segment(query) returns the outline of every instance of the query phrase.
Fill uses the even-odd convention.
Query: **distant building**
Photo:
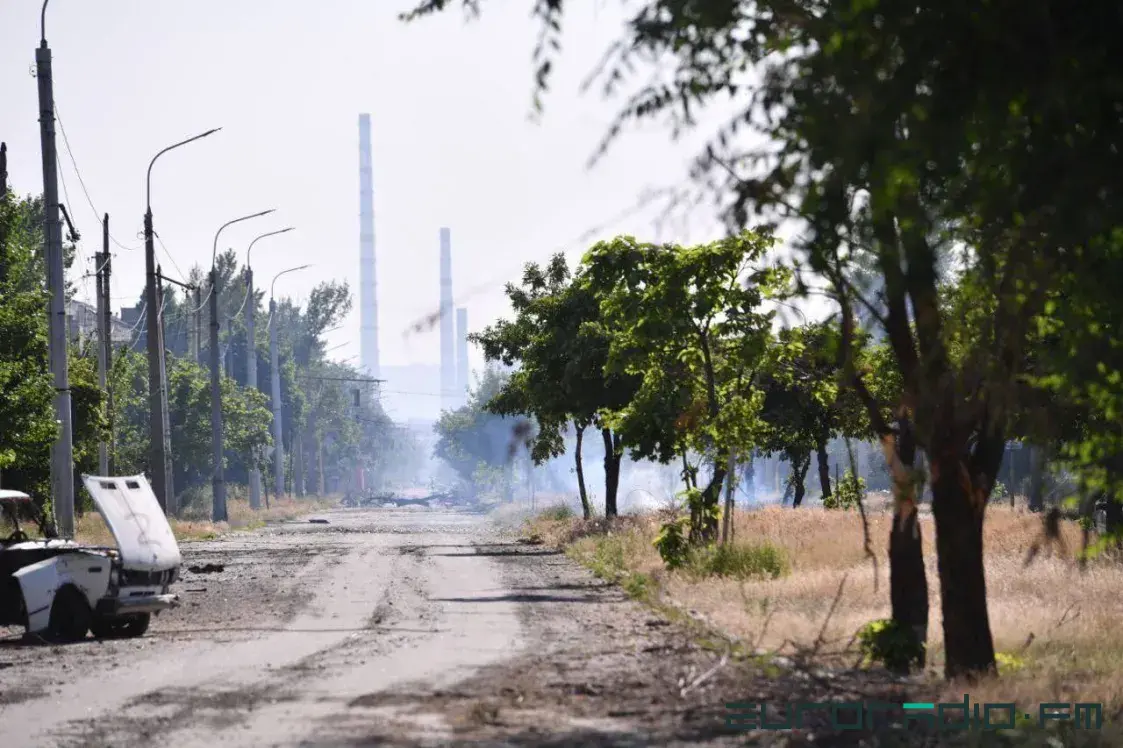
[[[96,307],[80,300],[70,299],[68,306],[68,331],[70,340],[76,342],[80,347],[84,347],[88,342],[97,338],[98,323]],[[126,345],[130,343],[132,332],[129,325],[119,318],[111,315],[110,319],[111,327],[111,341],[114,346]]]

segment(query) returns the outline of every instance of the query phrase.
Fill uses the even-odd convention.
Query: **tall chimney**
[[[453,306],[450,229],[441,227],[440,232],[440,353],[442,409],[455,409],[459,404],[456,387]]]
[[[377,280],[376,276],[371,138],[370,114],[359,114],[360,240],[360,322],[361,326],[360,341],[360,359],[362,368],[369,377],[380,378],[380,364],[378,336]]]
[[[467,308],[456,308],[457,365],[456,388],[458,396],[462,403],[466,402],[469,383],[467,312]]]

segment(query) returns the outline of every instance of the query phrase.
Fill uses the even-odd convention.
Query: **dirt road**
[[[64,647],[27,645],[12,635],[0,640],[0,746],[230,746],[627,745],[740,745],[745,737],[724,727],[726,701],[751,698],[752,681],[731,664],[692,687],[718,660],[677,629],[553,552],[498,532],[482,517],[445,511],[342,509],[320,515],[328,524],[291,523],[209,542],[184,544],[185,575],[177,587],[185,606],[157,618],[145,638],[123,641],[88,641]]]

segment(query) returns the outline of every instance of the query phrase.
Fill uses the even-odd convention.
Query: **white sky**
[[[140,247],[147,162],[162,147],[215,126],[224,131],[161,157],[152,175],[154,225],[175,260],[156,247],[166,275],[184,276],[191,265],[208,263],[215,229],[229,219],[272,207],[278,213],[226,229],[220,244],[242,254],[253,236],[293,224],[298,230],[257,244],[253,264],[260,285],[280,270],[312,261],[314,268],[279,280],[277,292],[301,297],[320,279],[347,279],[356,295],[354,311],[344,327],[328,335],[333,357],[358,361],[358,113],[372,114],[381,359],[384,365],[438,362],[438,331],[404,337],[410,324],[438,308],[438,228],[451,227],[455,305],[469,308],[469,328],[475,331],[506,311],[502,283],[517,277],[523,264],[565,247],[574,260],[588,246],[568,243],[636,203],[644,189],[682,183],[701,138],[675,145],[661,126],[625,136],[601,164],[589,171],[585,165],[618,105],[577,89],[619,30],[622,17],[616,2],[571,3],[560,64],[541,124],[530,123],[531,53],[538,29],[526,3],[488,1],[481,21],[466,24],[459,10],[407,26],[395,19],[409,0],[194,0],[188,3],[165,0],[52,0],[47,11],[47,37],[53,51],[56,107],[97,214],[87,202],[59,131],[59,161],[89,271],[100,244],[100,213],[109,212],[112,235],[127,247]],[[0,9],[0,139],[8,143],[10,180],[19,194],[42,190],[34,53],[39,40],[39,0],[7,0]],[[627,232],[651,239],[702,240],[720,231],[707,205],[691,223],[691,235],[668,230],[656,237],[652,210],[610,226],[604,235]],[[143,286],[143,252],[114,248],[113,309],[136,302]],[[720,124],[714,114],[698,134],[704,135]],[[94,290],[89,280],[79,287],[84,298]],[[473,351],[472,369],[483,363]]]

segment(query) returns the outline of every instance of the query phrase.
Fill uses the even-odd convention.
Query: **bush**
[[[992,489],[990,497],[993,500],[997,501],[1009,498],[1009,492],[1006,485],[1000,481],[996,481]]]
[[[854,475],[851,471],[847,471],[830,496],[823,499],[822,504],[825,509],[856,509],[866,492],[866,484],[862,478]]]
[[[686,530],[687,520],[681,517],[677,517],[664,524],[653,543],[668,570],[681,568],[689,561],[690,549]]]
[[[786,553],[780,548],[770,543],[760,544],[729,544],[695,550],[691,555],[689,567],[697,576],[720,576],[738,579],[761,578],[775,579],[790,573],[791,568]]]
[[[570,506],[563,504],[559,504],[546,509],[541,513],[540,518],[547,521],[564,522],[569,520],[575,517],[575,513]]]
[[[896,672],[907,672],[913,664],[918,665],[924,660],[926,642],[918,642],[917,638],[911,630],[890,619],[883,619],[867,623],[858,633],[859,646],[863,659],[863,665],[867,667],[875,663],[880,663],[890,670]]]

